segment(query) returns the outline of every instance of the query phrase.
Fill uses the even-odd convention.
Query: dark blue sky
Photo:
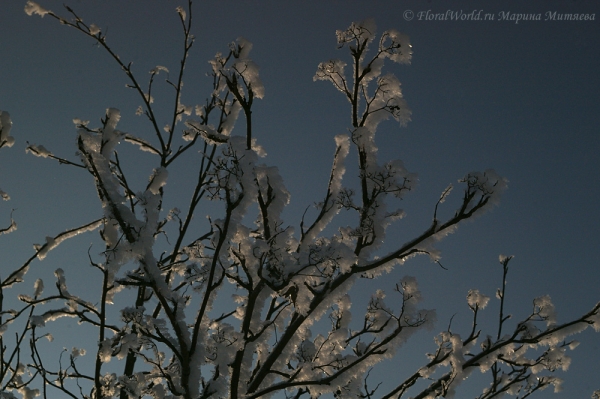
[[[492,298],[500,282],[499,253],[515,255],[509,277],[509,305],[516,317],[529,311],[533,297],[550,293],[562,322],[583,313],[600,300],[600,262],[594,253],[600,248],[599,223],[600,173],[600,5],[593,1],[456,1],[451,3],[438,1],[243,1],[197,1],[194,19],[196,40],[188,68],[183,103],[202,103],[208,88],[208,60],[218,51],[226,51],[228,43],[241,35],[255,44],[251,56],[259,66],[266,93],[253,110],[256,135],[268,153],[267,164],[278,165],[293,199],[285,214],[289,223],[296,225],[306,206],[320,200],[330,169],[335,135],[348,131],[350,111],[346,100],[328,82],[312,82],[319,61],[347,57],[346,50],[336,50],[335,29],[344,29],[352,22],[373,16],[380,32],[391,27],[409,35],[414,51],[412,64],[389,68],[402,81],[405,98],[413,112],[412,121],[403,129],[394,122],[383,123],[378,132],[379,160],[401,158],[409,170],[419,173],[419,187],[401,203],[408,216],[390,231],[386,245],[403,242],[427,227],[440,192],[470,171],[493,168],[511,182],[499,208],[461,226],[457,232],[439,244],[445,271],[424,258],[411,261],[392,273],[394,282],[405,274],[418,276],[428,307],[438,308],[437,332],[445,329],[451,317],[468,323],[467,290],[477,288]],[[30,256],[32,243],[102,214],[91,182],[84,172],[25,154],[26,141],[43,145],[62,156],[75,159],[75,131],[71,120],[76,117],[97,122],[108,106],[122,109],[120,129],[141,135],[146,127],[134,113],[140,101],[124,87],[127,79],[112,60],[90,40],[49,18],[27,17],[23,11],[25,0],[0,2],[0,109],[11,112],[15,147],[0,151],[0,187],[11,195],[11,201],[0,204],[0,220],[7,220],[11,208],[20,227],[16,233],[0,238],[1,274]],[[74,0],[67,3],[87,21],[100,25],[114,50],[145,80],[147,71],[159,64],[175,71],[181,50],[179,25],[174,10],[180,2],[147,0]],[[600,379],[600,336],[587,331],[580,338],[583,344],[573,353],[574,360],[559,398],[589,397]],[[78,250],[85,265],[90,237],[77,238],[35,267],[49,275],[64,262],[74,262],[71,253]],[[476,10],[495,15],[495,21],[419,21],[418,11],[444,13],[448,10],[469,12]],[[596,14],[595,21],[544,21],[547,12]],[[425,352],[433,348],[432,334],[416,341],[408,350],[422,364]],[[503,12],[540,14],[542,21],[500,21]],[[39,1],[46,8],[63,13],[61,1]],[[491,303],[488,330],[495,331],[494,307]],[[404,17],[409,9],[417,16],[409,22]],[[155,93],[158,102],[167,89]],[[392,364],[405,362],[407,354]]]

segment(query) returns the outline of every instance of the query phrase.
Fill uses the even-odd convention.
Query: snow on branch
[[[4,228],[0,229],[0,235],[7,234],[9,234],[17,230],[17,225],[15,221],[11,217],[11,222],[9,226],[9,227]]]
[[[36,254],[39,260],[43,260],[47,256],[48,252],[55,248],[63,242],[68,239],[89,231],[92,231],[100,227],[103,223],[103,219],[99,219],[97,220],[74,229],[68,230],[53,237],[46,237],[46,242],[41,245],[37,244],[33,245],[37,252]]]
[[[26,149],[26,153],[30,153],[36,157],[47,158],[53,155],[53,154],[42,145],[29,144]]]
[[[158,150],[148,142],[146,140],[133,136],[129,134],[125,134],[125,141],[135,145],[139,146],[140,150],[158,155],[160,155],[160,151]]]
[[[188,120],[184,123],[190,128],[197,134],[198,134],[206,141],[210,144],[217,145],[227,143],[229,136],[220,133],[210,126],[202,125],[198,122],[194,120]],[[186,137],[192,137],[190,134]]]
[[[0,110],[0,148],[4,147],[4,146],[8,147],[12,147],[14,143],[14,137],[10,136],[10,131],[12,127],[12,123],[9,112],[4,111]]]
[[[25,6],[25,11],[27,15],[31,16],[34,14],[40,15],[42,18],[51,11],[47,10],[36,3],[30,0],[28,0]]]
[[[336,145],[332,169],[326,194],[323,202],[319,204],[320,212],[316,219],[313,223],[306,231],[302,231],[302,243],[311,243],[315,238],[332,220],[335,215],[339,212],[342,207],[340,200],[340,196],[342,191],[342,180],[346,170],[345,163],[346,158],[349,152],[349,137],[345,135],[339,135],[335,137]],[[301,228],[304,226],[302,221]]]

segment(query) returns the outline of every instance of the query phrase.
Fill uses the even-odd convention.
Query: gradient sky
[[[530,310],[532,298],[549,293],[556,306],[560,322],[581,315],[600,300],[600,262],[595,254],[600,248],[600,178],[600,4],[595,1],[459,1],[427,1],[355,0],[251,1],[197,1],[194,19],[196,40],[188,67],[183,103],[202,103],[208,90],[207,61],[240,35],[255,43],[250,57],[258,64],[267,93],[253,111],[256,136],[269,155],[264,162],[278,166],[293,199],[285,215],[288,223],[296,225],[306,206],[321,199],[330,169],[335,137],[350,127],[348,102],[328,82],[312,82],[319,61],[347,57],[346,50],[336,50],[335,30],[373,16],[380,32],[393,27],[410,36],[414,51],[412,64],[388,68],[399,77],[413,116],[407,127],[401,128],[394,122],[383,123],[378,132],[379,160],[399,158],[421,178],[417,190],[407,196],[402,205],[408,216],[389,233],[387,245],[403,242],[427,227],[442,189],[471,171],[493,168],[511,182],[500,206],[462,227],[439,244],[445,271],[427,259],[415,259],[391,273],[393,282],[406,274],[417,276],[425,299],[424,308],[438,308],[438,322],[434,331],[410,342],[390,369],[402,374],[404,364],[424,363],[424,352],[433,350],[433,334],[445,329],[454,314],[453,330],[468,335],[469,312],[464,296],[473,287],[492,297],[502,278],[498,254],[515,255],[509,276],[508,305],[516,320]],[[0,226],[7,224],[11,208],[20,230],[0,239],[0,274],[4,274],[32,255],[31,244],[102,215],[91,180],[85,172],[25,154],[26,142],[42,144],[60,156],[75,159],[76,141],[72,118],[89,119],[95,127],[107,106],[122,109],[121,130],[142,135],[147,126],[134,114],[139,102],[132,91],[125,90],[126,77],[109,57],[90,40],[50,18],[29,17],[23,12],[24,0],[7,0],[0,2],[0,109],[11,113],[15,147],[0,150],[0,188],[11,195],[11,201],[0,203]],[[179,22],[174,10],[180,1],[136,0],[66,0],[86,21],[95,23],[108,33],[108,42],[124,61],[131,61],[141,80],[157,64],[176,70],[181,48]],[[547,390],[536,397],[587,398],[600,386],[600,335],[589,331],[576,338],[583,343],[576,351],[561,394],[551,396]],[[30,272],[48,276],[46,286],[51,287],[51,273],[58,267],[87,267],[87,249],[92,239],[89,235],[64,244]],[[495,21],[418,21],[418,11],[444,12],[448,10],[470,12],[474,10],[495,14]],[[547,12],[596,14],[595,21],[543,21]],[[501,12],[541,14],[542,21],[499,21]],[[493,298],[485,328],[494,332],[497,303]],[[61,0],[39,0],[40,5],[64,14]],[[86,271],[73,271],[73,281],[85,287]],[[406,9],[417,15],[409,22],[404,17]],[[390,371],[380,378],[392,380],[396,376]]]

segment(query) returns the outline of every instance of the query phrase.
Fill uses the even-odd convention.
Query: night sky
[[[425,257],[413,259],[382,280],[363,283],[371,291],[409,274],[417,277],[426,300],[422,307],[438,309],[438,320],[434,330],[415,337],[379,377],[392,382],[425,362],[425,352],[434,350],[433,337],[452,321],[452,329],[466,337],[470,328],[470,314],[465,298],[468,290],[475,287],[492,298],[481,325],[486,333],[495,334],[498,301],[493,298],[501,280],[500,254],[515,255],[508,277],[507,306],[516,321],[530,312],[533,298],[549,293],[557,309],[559,322],[582,315],[600,300],[599,224],[600,220],[600,3],[593,1],[459,1],[414,1],[352,0],[256,1],[196,1],[194,13],[195,42],[186,72],[183,104],[202,103],[210,88],[208,60],[240,35],[254,44],[251,57],[259,66],[266,93],[253,110],[255,135],[268,154],[264,162],[278,167],[293,198],[283,217],[296,228],[305,208],[323,197],[335,147],[334,136],[348,131],[350,111],[347,101],[329,82],[312,82],[318,63],[335,57],[349,61],[347,49],[336,49],[335,29],[346,29],[351,22],[374,17],[379,32],[393,28],[409,35],[414,51],[411,65],[386,65],[402,81],[403,93],[414,114],[406,128],[388,120],[378,128],[379,161],[401,158],[408,170],[419,174],[419,186],[400,203],[408,216],[390,228],[385,248],[392,248],[427,228],[442,190],[471,171],[493,168],[510,182],[499,207],[465,224],[439,244],[445,270]],[[0,150],[0,187],[12,200],[0,203],[0,228],[10,222],[10,210],[20,229],[0,239],[0,275],[4,275],[31,256],[33,243],[103,215],[92,181],[85,171],[24,153],[27,142],[44,146],[60,156],[77,161],[73,118],[88,119],[96,127],[108,106],[121,109],[119,129],[143,136],[149,125],[134,113],[140,103],[117,64],[90,39],[48,17],[28,17],[23,11],[25,1],[7,0],[0,2],[0,109],[11,113],[15,146]],[[136,0],[74,0],[66,1],[84,20],[102,27],[111,46],[124,62],[133,61],[133,70],[143,82],[156,64],[176,71],[182,47],[180,24],[175,9],[180,1]],[[573,360],[568,373],[558,373],[565,381],[562,393],[550,396],[550,388],[536,397],[587,398],[600,386],[600,335],[589,330],[575,338],[583,343],[572,354]],[[71,271],[73,286],[84,290],[89,270],[86,253],[91,243],[99,244],[94,232],[61,245],[42,262],[34,263],[27,287],[41,274],[52,288],[52,273],[58,266]],[[425,20],[426,11],[433,13],[455,12],[492,14],[494,21]],[[596,15],[593,21],[547,21],[548,14],[554,12]],[[128,160],[133,178],[145,185],[149,171],[135,169],[136,159]],[[63,0],[39,0],[40,5],[64,15]],[[519,14],[540,14],[540,21],[513,21],[509,16]],[[458,189],[442,209],[449,215],[462,195]],[[162,83],[154,95],[160,105],[172,92]],[[458,397],[473,397],[476,393],[467,381]],[[346,179],[355,178],[356,167],[349,167]],[[170,200],[176,202],[178,182],[169,181],[176,193]],[[366,294],[350,292],[352,298],[360,299]],[[164,112],[165,124],[171,108]]]

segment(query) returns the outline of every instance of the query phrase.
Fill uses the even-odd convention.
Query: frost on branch
[[[254,94],[256,98],[264,98],[264,86],[259,77],[258,70],[259,68],[257,64],[250,60],[248,56],[252,47],[252,43],[241,37],[237,39],[236,44],[232,43],[230,46],[233,55],[237,60],[233,65],[233,69],[241,76],[248,87]]]
[[[498,205],[502,194],[506,189],[508,184],[508,180],[500,176],[492,169],[489,169],[484,172],[471,172],[459,181],[465,183],[467,186],[467,194],[465,195],[472,196],[473,201],[464,209],[466,213],[471,211],[484,201],[486,204],[493,205]]]
[[[220,133],[210,126],[203,126],[196,121],[192,120],[186,121],[186,125],[193,130],[184,135],[184,139],[189,141],[198,134],[202,136],[202,138],[210,144],[216,145],[226,143],[229,137],[226,134]]]
[[[343,188],[342,183],[343,177],[346,171],[345,162],[349,152],[350,145],[348,136],[344,135],[339,135],[335,137],[336,145],[332,169],[325,198],[322,202],[318,204],[320,211],[319,215],[310,227],[304,232],[304,221],[301,222],[302,242],[304,244],[312,242],[333,219],[339,212],[342,208],[342,192]]]
[[[264,86],[259,77],[258,69],[258,65],[248,57],[252,48],[253,44],[241,36],[240,38],[230,44],[230,56],[233,60],[231,66],[227,65],[228,57],[224,59],[220,53],[216,55],[214,60],[210,62],[215,73],[222,76],[226,79],[222,84],[230,86],[233,94],[241,94],[246,87],[249,97],[263,98],[264,94]]]
[[[320,63],[318,67],[317,71],[313,79],[315,81],[320,80],[324,80],[331,81],[336,88],[345,94],[348,90],[346,78],[344,74],[344,70],[346,63],[340,60],[331,60],[329,61]]]
[[[254,99],[264,97],[264,86],[259,76],[258,65],[248,57],[253,44],[241,37],[236,42],[230,43],[228,56],[217,53],[211,62],[214,90],[212,98],[223,111],[225,119],[221,118],[218,133],[228,135],[232,129],[240,109],[243,110],[246,120],[246,149],[255,149],[255,142],[252,137],[252,114],[251,109]],[[189,132],[184,132],[184,137],[190,137]],[[225,96],[219,97],[224,92]],[[204,112],[210,109],[205,108]]]
[[[46,241],[44,245],[35,244],[34,246],[37,252],[38,259],[43,260],[47,256],[48,252],[52,250],[66,240],[76,236],[83,233],[97,229],[102,223],[102,221],[96,221],[75,229],[68,230],[54,237],[46,236]]]
[[[331,60],[320,64],[313,80],[328,80],[340,91],[345,94],[352,105],[353,118],[352,122],[355,127],[364,126],[374,132],[380,122],[391,116],[403,125],[410,121],[411,112],[408,108],[401,91],[398,79],[392,74],[381,75],[385,58],[389,58],[395,62],[409,64],[412,53],[408,38],[394,30],[383,32],[375,54],[371,58],[369,48],[375,37],[376,26],[373,20],[369,19],[360,23],[353,23],[346,31],[336,31],[339,47],[348,46],[353,59],[353,63],[358,68],[352,76],[352,81],[348,80],[344,73],[345,62],[340,60]],[[377,87],[369,91],[369,84],[375,80]],[[363,107],[359,112],[358,107]]]

